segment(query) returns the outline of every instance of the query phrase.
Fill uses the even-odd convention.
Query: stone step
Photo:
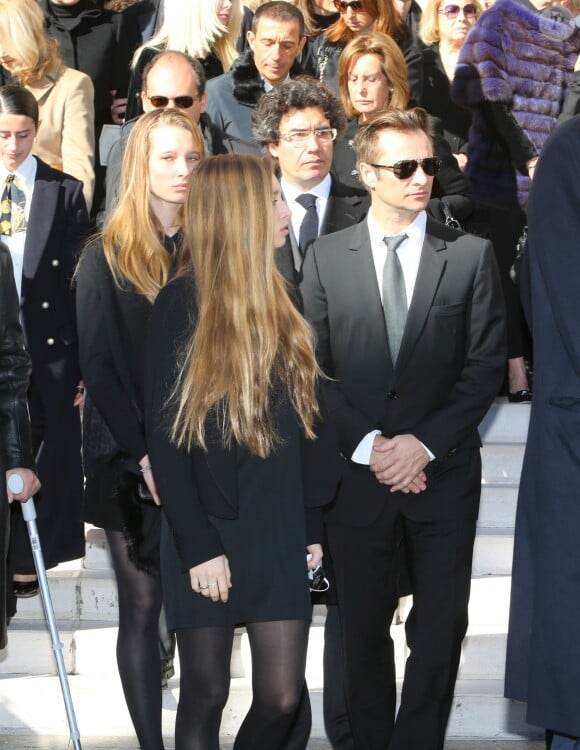
[[[457,684],[447,735],[451,739],[518,739],[537,736],[538,732],[526,725],[524,719],[525,706],[502,698],[503,684],[501,680],[460,680]],[[0,738],[11,734],[68,735],[68,728],[58,678],[51,676],[11,677],[0,680]],[[106,735],[130,738],[134,733],[125,704],[119,679],[116,675],[98,676],[79,675],[68,678],[81,738]],[[246,677],[232,680],[229,699],[223,714],[221,735],[227,737],[235,733],[250,704],[251,698],[250,680]],[[166,736],[172,736],[179,693],[179,680],[173,677],[163,695],[163,731]],[[322,691],[320,686],[310,685],[313,718],[312,737],[319,738],[324,736],[322,717]]]
[[[489,485],[497,485],[505,487],[518,487],[524,455],[524,446],[520,444],[497,444],[485,443],[482,449],[482,486]]]
[[[503,485],[483,484],[482,490],[478,523],[478,529],[513,529],[515,524],[518,490],[518,486],[507,486]]]
[[[481,438],[484,443],[520,443],[524,444],[527,436],[531,406],[531,404],[510,404],[506,398],[498,398],[492,405],[479,427]]]

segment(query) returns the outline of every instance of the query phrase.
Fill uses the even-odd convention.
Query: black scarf
[[[67,6],[55,4],[49,0],[41,0],[41,7],[45,15],[50,33],[59,40],[63,59],[68,66],[78,69],[77,51],[73,32],[86,22],[91,25],[101,17],[102,11],[94,4],[93,0],[80,0],[75,5]],[[51,28],[57,31],[53,35],[50,31]]]
[[[259,73],[255,64],[252,50],[248,50],[238,57],[231,67],[231,71],[233,83],[233,94],[235,99],[245,104],[255,105],[264,93],[264,82]],[[290,70],[290,77],[292,78],[300,74],[302,71],[299,63],[295,61]]]

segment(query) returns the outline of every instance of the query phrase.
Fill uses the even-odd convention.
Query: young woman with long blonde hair
[[[176,631],[181,664],[181,689],[176,726],[176,750],[218,750],[220,719],[229,691],[229,666],[235,626],[246,624],[252,653],[253,701],[233,746],[238,750],[282,747],[301,695],[311,609],[306,569],[318,566],[322,557],[321,530],[315,521],[319,507],[333,497],[333,443],[321,434],[317,393],[318,374],[310,329],[289,298],[284,279],[275,267],[275,248],[283,246],[288,230],[289,210],[280,197],[280,186],[262,159],[247,155],[216,156],[202,164],[192,179],[185,208],[185,237],[190,256],[180,275],[161,292],[154,307],[149,335],[146,394],[146,422],[151,459],[166,519],[162,532],[162,580],[169,628]]]
[[[153,302],[169,278],[180,238],[184,202],[191,173],[203,156],[203,137],[192,119],[175,109],[159,109],[140,117],[129,137],[124,160],[119,203],[102,233],[86,247],[77,269],[77,311],[81,369],[87,389],[83,427],[83,455],[86,475],[85,520],[105,529],[117,581],[119,602],[118,665],[127,704],[142,750],[161,750],[163,746],[161,727],[161,678],[158,633],[162,589],[158,578],[160,518],[158,497],[149,461],[144,424],[144,343]]]

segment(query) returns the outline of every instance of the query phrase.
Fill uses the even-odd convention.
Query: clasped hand
[[[190,576],[191,585],[194,592],[199,593],[215,602],[221,601],[225,603],[229,597],[229,590],[232,586],[231,579],[231,574],[228,560],[225,555],[220,555],[191,568],[189,572]]]
[[[370,469],[381,484],[390,485],[393,493],[399,491],[418,494],[426,489],[426,476],[424,470],[429,462],[429,456],[421,442],[413,434],[403,434],[389,438],[379,435],[375,436],[370,462]]]

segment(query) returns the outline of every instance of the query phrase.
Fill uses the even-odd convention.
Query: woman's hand
[[[160,507],[161,502],[153,475],[148,455],[146,454],[139,462],[144,480],[151,494],[156,505]]]
[[[308,569],[314,570],[321,564],[323,556],[323,552],[321,544],[312,544],[307,546],[307,551],[311,554],[311,558],[307,564]]]
[[[202,563],[190,569],[190,578],[193,591],[211,599],[215,602],[221,601],[225,603],[229,597],[229,590],[232,586],[231,579],[231,574],[228,560],[224,554]]]

